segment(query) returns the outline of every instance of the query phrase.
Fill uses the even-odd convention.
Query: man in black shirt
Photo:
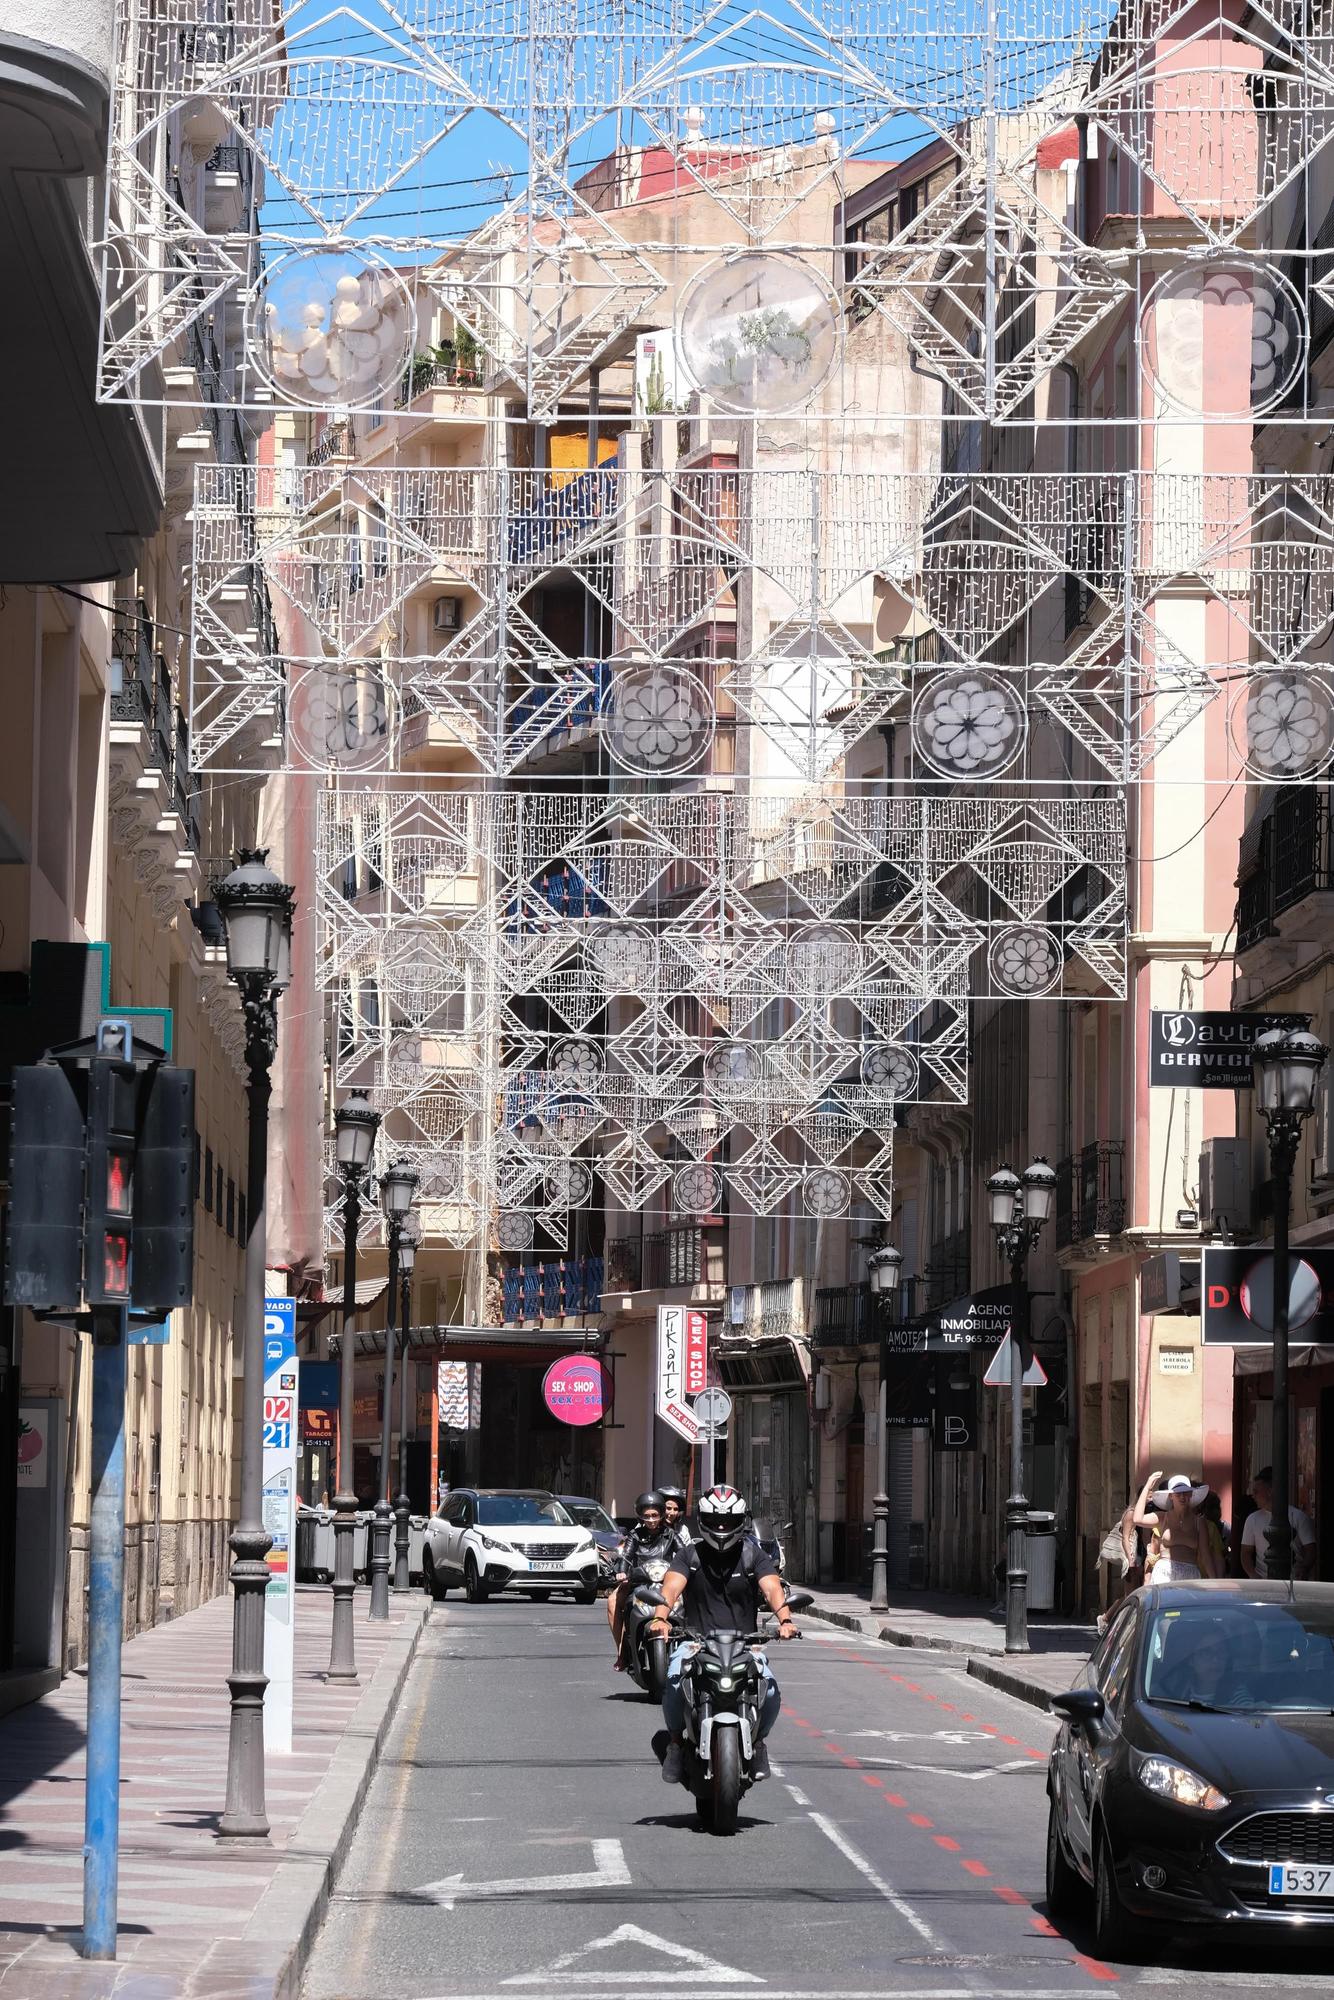
[[[756,1630],[761,1597],[778,1618],[778,1638],[791,1639],[796,1631],[776,1564],[746,1533],[746,1505],[732,1487],[716,1486],[701,1498],[698,1513],[699,1539],[677,1553],[661,1586],[666,1601],[649,1628],[654,1636],[669,1637],[668,1613],[682,1599],[687,1632],[694,1637],[713,1632],[742,1633]],[[662,1707],[671,1738],[661,1769],[665,1783],[680,1783],[685,1709],[680,1683],[685,1664],[694,1649],[690,1638],[673,1648]],[[756,1656],[766,1686],[759,1724],[761,1738],[766,1737],[781,1707],[781,1695],[763,1654]],[[756,1749],[755,1776],[768,1776],[768,1754],[762,1741]]]
[[[624,1543],[617,1565],[617,1585],[608,1600],[608,1620],[615,1644],[615,1672],[624,1671],[623,1643],[626,1611],[632,1582],[645,1561],[671,1562],[678,1547],[676,1534],[664,1524],[663,1495],[654,1488],[639,1494],[636,1503],[637,1525]]]

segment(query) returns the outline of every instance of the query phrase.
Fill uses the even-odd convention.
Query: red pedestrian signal
[[[130,1298],[130,1242],[127,1235],[108,1231],[104,1237],[102,1282],[103,1302],[114,1301],[128,1302]]]
[[[107,1157],[107,1174],[106,1211],[111,1214],[128,1215],[132,1213],[132,1158],[124,1153],[112,1150]]]

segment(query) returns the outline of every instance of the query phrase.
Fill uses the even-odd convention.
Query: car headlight
[[[1170,1799],[1175,1803],[1211,1812],[1222,1809],[1230,1803],[1228,1797],[1189,1768],[1159,1756],[1147,1755],[1137,1759],[1136,1774],[1140,1783],[1154,1795]]]
[[[477,1539],[485,1549],[510,1555],[514,1553],[513,1549],[507,1544],[478,1531]]]

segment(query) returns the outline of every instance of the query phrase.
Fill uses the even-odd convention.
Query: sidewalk
[[[45,1698],[0,1720],[0,1995],[10,2000],[260,2000],[293,2000],[304,1961],[430,1607],[421,1592],[392,1600],[389,1623],[370,1624],[366,1589],[356,1595],[357,1688],[328,1686],[321,1677],[329,1656],[332,1596],[327,1586],[298,1588],[293,1753],[267,1758],[268,1842],[223,1842],[215,1831],[225,1797],[232,1611],[230,1594],[126,1643],[123,1659],[121,1845],[118,1961],[109,1965],[86,1964],[76,1952],[81,1921],[86,1680],[75,1674]]]
[[[1050,1695],[1070,1687],[1098,1639],[1094,1625],[1060,1620],[1053,1614],[1034,1614],[1029,1618],[1029,1655],[1005,1655],[1004,1618],[976,1598],[936,1591],[902,1592],[885,1615],[869,1613],[869,1594],[813,1587],[815,1602],[808,1614],[896,1646],[928,1648],[965,1655],[969,1674],[1044,1709]]]

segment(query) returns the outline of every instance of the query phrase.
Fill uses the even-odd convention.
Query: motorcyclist
[[[664,1503],[664,1514],[666,1525],[673,1530],[680,1544],[689,1545],[693,1539],[685,1517],[685,1494],[682,1488],[674,1486],[664,1486],[660,1489]]]
[[[617,1564],[617,1584],[607,1600],[608,1622],[615,1644],[614,1671],[625,1670],[622,1650],[626,1608],[633,1580],[646,1561],[670,1562],[677,1550],[676,1535],[665,1525],[663,1495],[658,1489],[648,1489],[638,1496],[635,1505],[637,1524],[623,1545]]]
[[[670,1738],[661,1769],[665,1783],[681,1781],[685,1708],[681,1685],[682,1674],[699,1635],[714,1632],[747,1633],[756,1629],[761,1596],[778,1620],[777,1638],[787,1640],[796,1636],[796,1628],[775,1563],[746,1532],[747,1508],[740,1495],[729,1485],[716,1485],[701,1497],[698,1509],[698,1539],[678,1551],[660,1588],[666,1604],[657,1610],[648,1631],[655,1637],[668,1637],[670,1608],[683,1599],[687,1639],[674,1646],[669,1663],[663,1708]],[[780,1693],[764,1654],[755,1655],[765,1687],[758,1728],[762,1739],[768,1734],[781,1707]],[[755,1750],[755,1778],[769,1776],[768,1752],[761,1739]]]

